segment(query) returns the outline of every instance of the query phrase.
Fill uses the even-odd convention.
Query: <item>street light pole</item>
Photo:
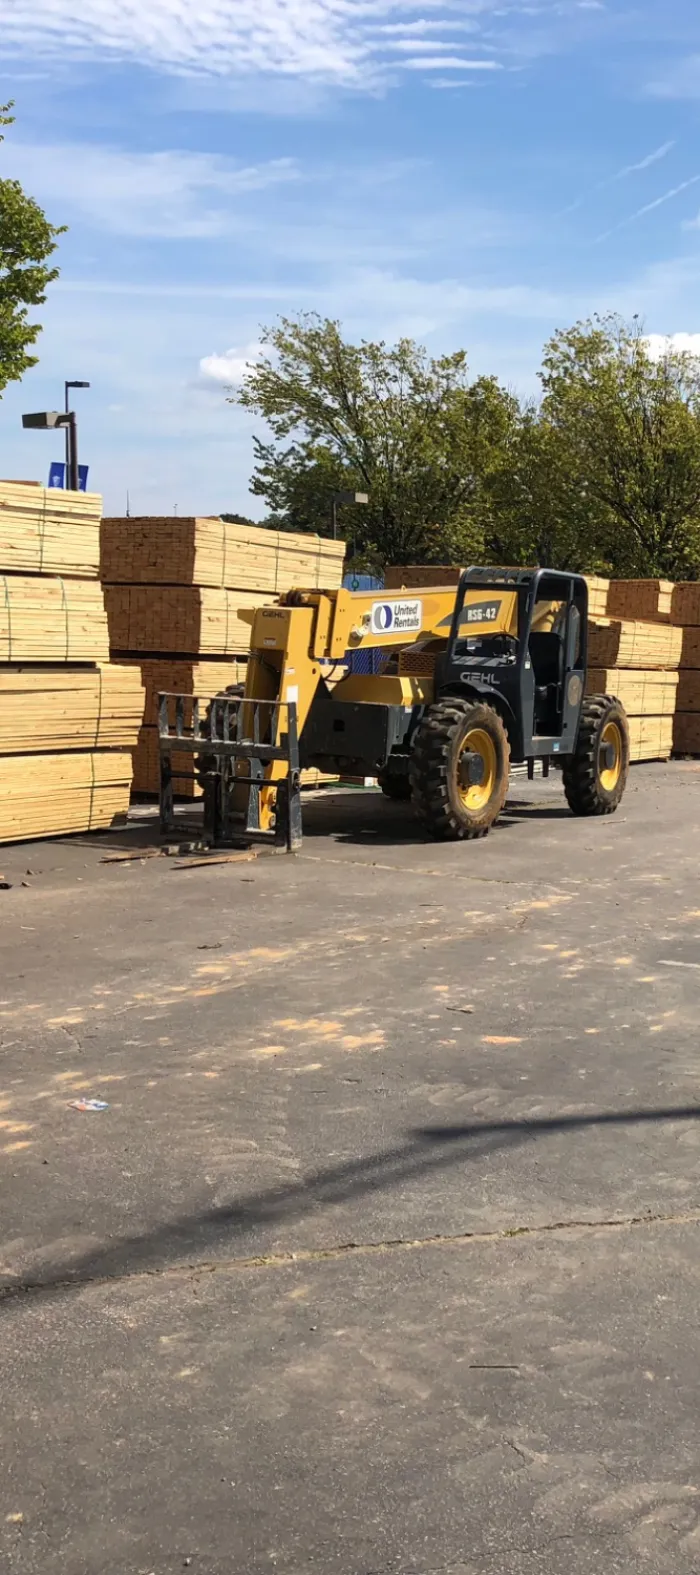
[[[79,476],[77,430],[77,422],[75,412],[69,410],[69,412],[49,411],[26,413],[22,415],[22,424],[24,429],[53,430],[59,428],[67,428],[68,484],[69,489],[77,492],[79,488]]]
[[[337,513],[338,504],[345,504],[366,505],[369,501],[368,494],[344,489],[331,492],[331,523],[333,540],[337,539],[338,518]]]
[[[67,485],[69,490],[79,491],[79,475],[77,429],[77,420],[74,412],[68,410],[66,414],[67,424],[66,436],[67,458]]]
[[[68,481],[71,473],[71,424],[67,419],[66,424],[65,452],[66,472],[66,486],[74,490],[78,490],[78,473],[76,469],[74,481]],[[73,380],[64,382],[64,412],[67,418],[70,414],[69,389],[89,389],[91,385],[85,381]],[[77,440],[73,445],[75,450],[77,463]]]

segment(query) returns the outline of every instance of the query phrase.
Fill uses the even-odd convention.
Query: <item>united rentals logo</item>
[[[407,601],[377,602],[372,605],[370,620],[371,632],[375,634],[404,633],[418,633],[422,627],[422,600]]]

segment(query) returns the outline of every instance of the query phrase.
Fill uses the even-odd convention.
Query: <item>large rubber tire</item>
[[[488,704],[447,697],[433,705],[425,712],[414,741],[410,778],[414,807],[427,833],[438,840],[467,840],[485,836],[502,810],[508,791],[510,764],[510,751],[507,733],[499,714]],[[463,768],[472,753],[481,757],[485,773],[483,780],[471,784],[464,779]]]
[[[563,763],[563,780],[566,797],[571,810],[578,816],[599,816],[614,813],[622,799],[628,778],[630,751],[629,728],[624,708],[616,698],[608,696],[592,696],[584,698],[575,753]],[[607,745],[614,750],[616,757],[614,768],[607,767],[602,752]]]
[[[388,772],[380,773],[377,780],[383,794],[392,801],[406,801],[411,799],[411,784],[408,774],[401,774]]]

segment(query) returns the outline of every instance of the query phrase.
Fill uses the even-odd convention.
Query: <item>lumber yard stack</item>
[[[189,693],[204,700],[244,680],[251,624],[242,616],[292,588],[338,588],[342,579],[345,543],[309,534],[293,534],[229,522],[216,517],[164,517],[105,517],[101,530],[100,569],[109,624],[110,647],[117,660],[137,665],[146,691],[146,707],[134,757],[134,791],[157,794],[160,782],[156,700],[159,692]],[[178,796],[192,797],[199,793],[195,783],[182,778],[173,785]],[[173,754],[173,772],[191,770],[191,755],[181,760]]]
[[[674,585],[671,616],[681,633],[682,640],[678,694],[674,724],[674,753],[685,755],[700,755],[700,584],[696,582],[681,582]]]
[[[673,583],[662,580],[622,580],[606,582],[600,579],[589,584],[589,600],[605,598],[605,616],[589,613],[588,693],[605,693],[617,696],[627,711],[630,728],[630,759],[634,761],[669,759],[673,749],[673,734],[682,640],[681,632],[670,624]]]
[[[142,717],[143,695],[139,673],[128,667],[110,666],[107,621],[99,578],[100,496],[44,488],[35,483],[0,481],[0,843],[105,828],[123,821],[128,808],[132,773],[131,753]]]

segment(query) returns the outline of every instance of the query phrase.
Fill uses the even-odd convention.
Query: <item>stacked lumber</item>
[[[681,582],[675,585],[672,596],[671,617],[673,624],[678,626],[682,641],[678,694],[674,726],[673,749],[676,754],[700,755],[700,584],[696,582]]]
[[[241,616],[271,599],[269,595],[223,589],[173,586],[104,586],[104,596],[109,626],[111,650],[119,654],[133,654],[138,652],[196,657],[200,655],[242,656],[248,653],[250,639],[250,621]]]
[[[614,580],[609,582],[606,612],[609,617],[625,619],[667,622],[671,621],[672,597],[675,589],[672,581],[649,579],[645,580]]]
[[[608,601],[611,582],[607,579],[597,576],[587,576],[588,595],[589,603],[588,611],[590,619],[604,618],[609,610]]]
[[[142,721],[144,697],[139,672],[134,668],[107,665],[88,668],[28,668],[0,667],[0,756],[42,752],[109,749],[127,750],[132,747]]]
[[[244,680],[253,611],[294,587],[336,589],[342,582],[345,543],[307,534],[292,534],[225,522],[216,517],[106,518],[101,529],[101,570],[113,659],[138,662],[146,693],[146,708],[134,756],[134,787],[137,792],[157,793],[160,780],[157,703],[158,692],[188,693],[205,700]],[[193,781],[175,782],[175,794],[190,798],[198,793]],[[173,756],[173,771],[192,772],[192,756]]]
[[[41,487],[35,483],[2,481],[0,485],[0,563],[6,572],[50,574],[96,579],[99,572],[101,500],[97,494],[75,493]]]
[[[0,482],[0,842],[104,828],[124,816],[128,807],[131,772],[131,753],[142,718],[143,694],[139,671],[110,666],[107,618],[98,577],[101,500],[98,496],[48,489],[33,483]]]
[[[630,757],[633,762],[669,759],[673,745],[673,716],[679,679],[677,670],[681,652],[681,632],[667,623],[636,619],[628,620],[609,618],[589,620],[588,639],[589,666],[586,692],[615,695],[625,707],[630,724]],[[607,606],[615,603],[615,584],[634,585],[636,591],[621,593],[617,604],[647,607],[658,616],[664,581],[610,583]],[[650,587],[648,593],[644,588],[646,582]],[[667,599],[670,612],[670,594]]]
[[[630,668],[644,670],[677,670],[680,660],[682,644],[681,630],[665,624],[639,621],[627,621],[605,618],[590,621],[588,634],[589,646],[589,665],[601,668]]]
[[[384,577],[385,590],[429,588],[457,585],[464,567],[449,565],[391,565],[386,567]]]
[[[44,575],[26,576],[0,573],[0,661],[20,663],[31,662],[75,663],[107,661],[109,657],[108,628],[99,582]]]
[[[192,660],[172,658],[142,659],[127,658],[125,662],[138,668],[145,693],[145,706],[143,710],[143,726],[158,727],[158,696],[162,693],[191,695],[204,699],[209,699],[235,685],[245,682],[246,664],[244,660]]]
[[[620,700],[629,717],[651,717],[660,718],[673,717],[676,707],[676,699],[679,683],[679,673],[671,671],[648,671],[593,668],[589,667],[587,678],[587,694],[612,694]]]
[[[292,588],[335,588],[341,583],[345,543],[313,535],[281,532],[226,522],[216,517],[104,518],[101,532],[102,578],[105,583],[180,585],[282,593]]]
[[[206,701],[234,685],[245,682],[246,665],[244,661],[203,660],[199,661],[169,658],[143,660],[137,664],[146,695],[143,720],[134,754],[134,792],[152,795],[160,791],[160,770],[158,732],[158,698],[161,693],[191,695]],[[175,785],[176,795],[186,798],[200,797],[201,793],[192,776],[193,767],[192,756],[181,753],[173,756],[173,771],[186,773]],[[185,725],[191,724],[191,712],[185,710]]]
[[[32,754],[0,757],[0,843],[109,828],[121,822],[128,807],[132,770],[131,755],[127,752],[94,751],[74,752],[62,754]]]

